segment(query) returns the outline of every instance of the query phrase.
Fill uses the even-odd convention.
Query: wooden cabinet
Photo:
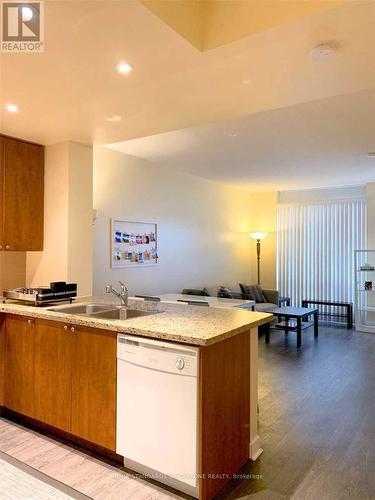
[[[12,410],[31,417],[33,416],[33,384],[34,362],[34,332],[35,324],[33,319],[20,316],[15,316],[7,315],[6,319],[5,364],[4,406]]]
[[[4,232],[4,218],[3,214],[4,210],[3,204],[4,206],[4,139],[0,134],[0,250],[3,250],[4,246],[3,240]]]
[[[1,414],[1,410],[4,405],[4,383],[5,377],[4,379],[5,371],[5,315],[0,314],[0,416]]]
[[[72,364],[72,335],[68,326],[61,323],[41,320],[37,320],[35,330],[34,353],[34,387],[33,391],[34,407],[34,418],[40,421],[70,433],[71,425],[71,386]]]
[[[34,320],[19,316],[6,315],[5,353],[5,384],[4,407],[30,417],[115,452],[116,398],[116,333],[92,328],[88,328],[46,320]]]
[[[116,402],[116,336],[114,332],[79,327],[74,334],[74,350],[72,380],[72,423],[71,432],[75,435],[111,450],[115,450]]]
[[[26,251],[43,250],[44,189],[44,147],[34,144],[0,135],[0,191],[1,195],[0,206],[0,250]]]
[[[246,332],[220,342],[200,348],[200,398],[199,405],[200,439],[200,491],[199,498],[204,500],[213,498],[228,481],[230,477],[241,469],[249,459],[250,427],[250,374],[251,370],[250,359],[250,332]]]

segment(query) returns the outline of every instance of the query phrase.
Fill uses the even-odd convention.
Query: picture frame
[[[144,267],[148,267],[157,265],[159,257],[158,252],[158,230],[157,223],[151,222],[123,220],[116,218],[110,218],[110,268],[129,268],[138,269]]]

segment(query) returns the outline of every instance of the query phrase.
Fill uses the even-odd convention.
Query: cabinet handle
[[[28,319],[28,324],[31,325],[33,324],[33,320],[32,319]]]
[[[3,247],[4,246],[0,245],[0,250],[4,249],[3,248]]]
[[[75,328],[73,325],[71,328],[71,332],[74,333],[75,333]]]
[[[10,245],[6,245],[5,248],[7,250],[9,250],[11,248]]]
[[[64,325],[63,329],[65,330],[63,331],[68,331],[68,326],[66,325]]]

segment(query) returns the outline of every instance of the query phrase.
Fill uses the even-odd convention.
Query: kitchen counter
[[[32,425],[44,433],[46,425],[53,435],[60,436],[102,456],[111,458],[139,472],[162,472],[162,482],[202,500],[211,500],[244,465],[249,459],[256,460],[262,452],[258,428],[257,410],[258,398],[258,326],[272,321],[272,314],[248,311],[238,308],[220,308],[147,301],[130,297],[129,308],[154,313],[125,320],[105,319],[61,312],[68,304],[46,307],[36,307],[13,303],[0,303],[0,415],[25,425]],[[176,342],[172,345],[169,369],[176,366],[177,356],[187,343],[196,354],[196,380],[191,385],[191,377],[182,376],[177,380],[194,393],[194,403],[188,408],[177,405],[182,414],[178,421],[186,420],[189,411],[189,424],[196,438],[184,440],[185,435],[178,433],[178,424],[169,427],[167,434],[174,428],[171,438],[179,456],[192,446],[196,446],[191,453],[192,459],[184,464],[177,461],[181,470],[171,471],[162,461],[149,463],[149,457],[145,456],[139,464],[133,455],[123,458],[116,439],[119,421],[118,390],[119,386],[118,355],[119,340],[116,331],[140,337]],[[106,304],[106,312],[119,306],[119,301],[110,296],[81,298],[71,305]],[[152,394],[153,400],[143,404],[150,404],[151,420],[159,398],[165,393],[165,370],[155,370],[164,380]],[[197,481],[181,479],[184,474],[197,474]],[[165,411],[176,414],[172,401]],[[163,422],[156,417],[156,423],[163,432]],[[139,414],[146,419],[141,403]],[[147,358],[148,362],[155,363],[154,355]]]
[[[103,329],[154,338],[202,346],[210,345],[255,328],[263,324],[270,322],[272,318],[272,314],[248,311],[234,308],[230,309],[223,308],[190,306],[186,304],[180,305],[146,301],[134,298],[129,298],[129,307],[156,313],[151,315],[125,320],[102,319],[60,312],[59,309],[67,306],[36,307],[13,303],[0,303],[0,312],[5,313],[32,317]],[[79,304],[104,303],[114,306],[119,306],[118,302],[109,301],[101,297],[88,297],[74,302]]]

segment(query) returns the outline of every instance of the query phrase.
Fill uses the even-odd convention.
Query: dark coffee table
[[[282,329],[287,333],[290,331],[297,331],[297,347],[301,347],[301,338],[302,330],[311,326],[314,325],[314,337],[318,337],[318,308],[297,307],[285,306],[268,311],[263,311],[277,316],[280,322],[284,318],[283,322],[279,323],[276,327]],[[270,340],[270,333],[269,322],[265,332],[265,340],[268,344]],[[314,318],[314,323],[306,321],[312,314]],[[292,326],[290,323],[290,319],[296,319],[296,326]]]

